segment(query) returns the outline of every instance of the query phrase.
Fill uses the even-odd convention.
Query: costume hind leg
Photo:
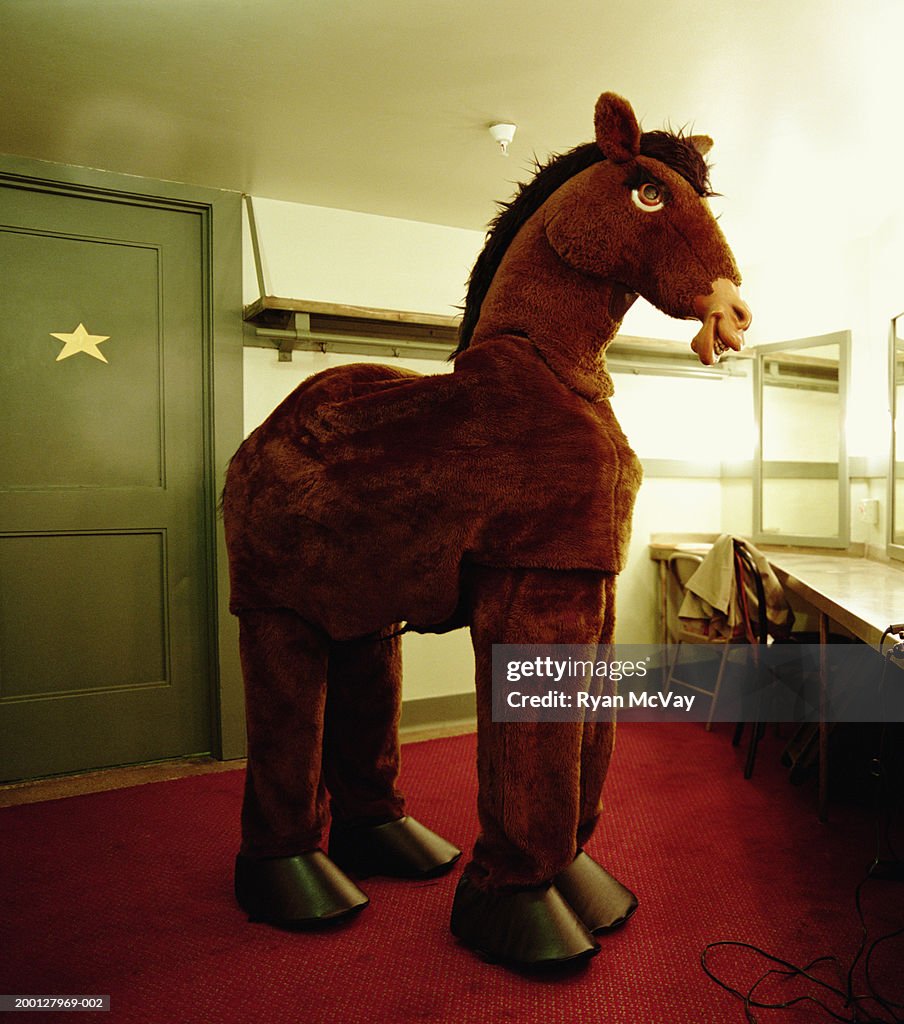
[[[242,815],[242,854],[254,859],[290,856],[319,848],[327,821],[326,795],[322,778],[322,751],[329,643],[327,637],[289,610],[247,611],[240,616],[240,647],[246,699],[247,759],[246,784]]]
[[[400,764],[398,727],[401,709],[402,683],[401,639],[393,625],[376,636],[330,644],[323,756],[323,777],[330,796],[331,824],[329,847],[330,858],[344,870],[361,878],[376,874],[410,878],[429,877],[446,872],[460,856],[459,850],[405,813],[405,799],[396,787]]]
[[[397,732],[401,699],[401,657],[398,637],[389,635],[336,643],[287,609],[242,613],[240,625],[241,654],[246,691],[248,762],[242,820],[242,848],[236,864],[236,893],[240,904],[254,918],[287,925],[312,924],[345,916],[366,906],[367,896],[344,874],[389,874],[404,877],[425,877],[449,869],[461,852],[405,814],[404,799],[396,787],[399,765]],[[330,859],[322,851],[329,814],[331,810]]]
[[[452,932],[492,958],[528,963],[582,958],[598,950],[591,934],[624,922],[637,904],[633,896],[580,850],[593,831],[599,814],[601,792],[614,741],[614,722],[567,722],[498,723],[492,721],[492,644],[595,644],[612,640],[614,576],[596,571],[508,570],[478,567],[471,571],[470,588],[478,697],[478,813],[481,831],[453,907]]]
[[[402,689],[401,639],[392,627],[384,631],[380,637],[330,643],[323,750],[323,776],[329,794],[332,826],[383,823],[402,817],[405,812],[404,798],[396,787],[400,763],[398,736]]]

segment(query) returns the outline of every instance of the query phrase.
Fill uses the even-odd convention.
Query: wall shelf
[[[281,359],[291,360],[292,351],[312,351],[381,356],[447,360],[457,346],[459,317],[425,313],[374,308],[264,295],[244,308],[245,346],[279,349]],[[749,353],[740,353],[713,367],[703,367],[687,343],[617,334],[607,351],[607,364],[610,372],[688,376],[713,379],[748,375]]]

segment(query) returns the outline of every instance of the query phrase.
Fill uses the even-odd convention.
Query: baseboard
[[[413,699],[403,701],[400,729],[402,735],[416,731],[437,729],[458,728],[463,732],[476,727],[476,703],[474,691],[462,693]]]

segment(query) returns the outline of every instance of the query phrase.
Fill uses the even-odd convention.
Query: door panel
[[[181,755],[210,750],[209,564],[207,539],[205,382],[207,370],[202,216],[197,212],[110,196],[71,194],[53,189],[4,187],[0,189],[0,250],[7,314],[0,323],[0,432],[5,441],[0,455],[0,779],[21,778]]]
[[[168,678],[165,619],[165,534],[145,532],[141,533],[4,536],[0,540],[0,576],[5,582],[0,598],[0,648],[4,653],[4,695],[5,699],[45,697],[141,686],[166,686]]]
[[[158,288],[161,280],[158,249],[8,230],[0,231],[0,260],[10,273],[6,288],[24,300],[13,312],[13,332],[7,339],[11,349],[0,370],[0,384],[6,397],[0,412],[0,430],[17,443],[2,461],[1,487],[160,487],[163,455],[161,440],[161,349]],[[108,362],[78,352],[58,361],[66,346],[52,334],[73,332],[81,322],[90,335],[109,337],[95,348]],[[111,288],[122,289],[113,302],[107,297]],[[115,447],[103,442],[112,435],[118,438]],[[52,403],[53,416],[48,418],[48,403]]]

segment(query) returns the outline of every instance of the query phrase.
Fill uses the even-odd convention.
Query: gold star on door
[[[83,353],[104,362],[108,363],[107,359],[100,351],[98,347],[102,342],[109,340],[109,336],[97,336],[89,334],[82,322],[72,333],[51,333],[52,337],[64,342],[64,347],[55,358],[57,362],[77,354]]]

